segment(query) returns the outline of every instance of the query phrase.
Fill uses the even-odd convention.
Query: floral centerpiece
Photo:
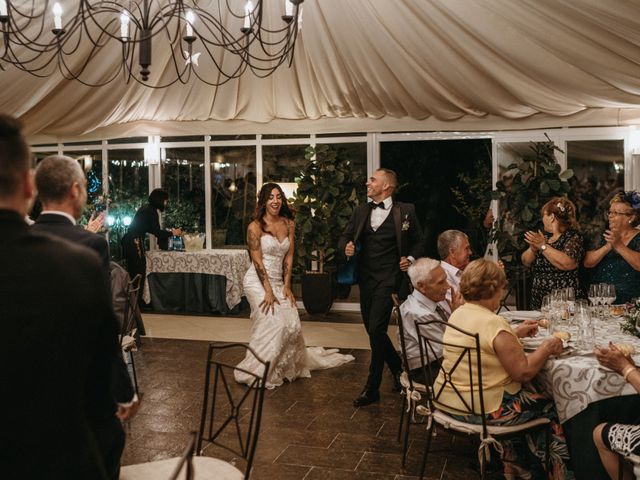
[[[620,325],[622,331],[640,338],[640,331],[638,330],[638,326],[640,322],[640,298],[635,299],[635,303],[628,304],[624,314],[622,323]]]

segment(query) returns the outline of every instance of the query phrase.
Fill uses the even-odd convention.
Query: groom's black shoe
[[[354,400],[353,405],[356,407],[362,407],[378,401],[380,397],[378,390],[371,390],[365,389],[360,395],[359,397]]]
[[[392,388],[392,392],[398,393],[402,391],[402,385],[400,379],[402,371],[397,371],[399,372],[392,373],[393,384]]]

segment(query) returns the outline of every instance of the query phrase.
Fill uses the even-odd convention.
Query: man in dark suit
[[[358,269],[360,292],[360,306],[364,324],[370,339],[371,359],[368,378],[364,390],[354,402],[354,406],[364,406],[379,400],[379,389],[385,362],[390,369],[394,379],[394,390],[400,390],[399,378],[401,371],[401,360],[387,334],[392,306],[391,293],[408,292],[406,272],[412,261],[421,256],[423,248],[422,233],[412,204],[393,202],[392,196],[397,184],[396,172],[386,169],[377,169],[367,182],[367,196],[372,199],[370,203],[358,206],[352,216],[340,239],[339,248],[349,258],[355,254],[356,244],[360,244],[361,250],[358,257]]]
[[[77,225],[76,220],[81,214],[87,200],[86,178],[78,162],[69,156],[48,156],[37,165],[35,176],[36,185],[43,209],[32,228],[35,231],[44,232],[76,244],[84,246],[96,252],[100,257],[105,281],[110,284],[109,252],[107,243],[104,238]],[[119,421],[112,414],[99,418],[93,419],[92,424],[108,471],[113,478],[117,478],[121,454],[124,447],[124,435]],[[131,384],[127,369],[121,355],[115,355],[113,359],[111,389],[113,398],[118,404],[118,417],[129,419],[136,413],[139,403]]]
[[[115,410],[109,384],[113,356],[119,354],[116,331],[108,293],[98,256],[89,250],[32,230],[24,221],[36,190],[30,165],[31,157],[18,120],[0,114],[0,278],[0,319],[4,331],[0,359],[0,377],[5,388],[2,397],[3,422],[0,431],[0,450],[2,454],[2,478],[39,479],[110,478],[106,471],[92,424],[93,420],[115,415]],[[38,447],[44,440],[46,447]]]

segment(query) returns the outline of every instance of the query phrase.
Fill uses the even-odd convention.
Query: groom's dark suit
[[[371,204],[364,204],[357,207],[352,216],[339,241],[339,251],[343,253],[348,242],[360,243],[361,250],[358,256],[358,269],[360,292],[360,304],[363,321],[370,339],[371,352],[371,360],[366,390],[377,392],[380,385],[385,361],[394,374],[399,373],[401,369],[401,361],[387,334],[392,305],[391,293],[397,293],[407,282],[406,274],[400,271],[400,258],[411,256],[416,259],[422,255],[423,248],[422,233],[412,204],[394,202],[387,217],[381,225],[374,231],[370,224]]]

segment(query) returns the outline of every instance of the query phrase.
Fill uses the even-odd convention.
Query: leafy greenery
[[[519,254],[528,247],[524,240],[524,232],[531,230],[535,231],[542,228],[540,211],[543,205],[553,197],[565,195],[571,190],[567,180],[574,175],[571,169],[561,172],[561,168],[555,157],[556,150],[562,152],[545,133],[549,142],[531,142],[530,148],[532,153],[521,160],[506,167],[501,180],[496,183],[496,188],[492,193],[492,198],[500,201],[500,216],[492,236],[497,243],[502,261],[511,268],[518,268],[520,264]]]
[[[198,220],[200,216],[200,208],[192,202],[180,201],[169,202],[166,210],[163,215],[163,223],[166,228],[180,228],[187,232],[196,232],[200,231],[200,228]]]
[[[305,151],[306,167],[299,178],[297,191],[294,196],[294,208],[296,212],[296,263],[299,270],[303,272],[311,270],[311,262],[316,260],[318,271],[336,272],[336,250],[339,237],[347,224],[355,208],[364,197],[365,179],[353,169],[350,159],[340,148],[334,148],[327,145],[318,145],[315,149],[310,146]]]
[[[640,332],[636,326],[637,326],[640,321],[640,300],[636,300],[635,304],[627,305],[626,312],[623,317],[624,319],[620,326],[621,330],[625,333],[633,335],[640,338]]]

